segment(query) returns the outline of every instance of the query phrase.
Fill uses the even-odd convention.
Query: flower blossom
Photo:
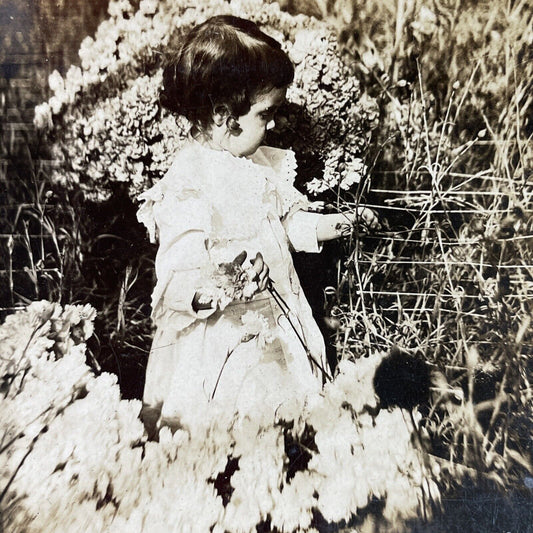
[[[9,530],[76,531],[90,523],[98,531],[138,530],[145,523],[163,530],[178,524],[188,531],[252,531],[270,514],[272,525],[281,531],[307,530],[318,510],[329,521],[347,520],[376,497],[384,502],[384,517],[397,531],[405,520],[416,518],[429,500],[439,502],[438,466],[420,455],[413,438],[413,424],[400,409],[380,410],[372,388],[374,373],[383,356],[379,354],[353,362],[341,361],[337,377],[319,394],[311,395],[302,406],[278,410],[299,440],[305,428],[312,428],[311,460],[287,480],[288,457],[282,421],[246,418],[241,420],[218,416],[194,433],[162,427],[158,442],[145,440],[143,423],[139,420],[140,402],[121,400],[116,376],[104,373],[96,378],[85,364],[85,344],[70,344],[67,352],[58,358],[50,349],[57,337],[72,334],[75,326],[94,319],[94,310],[88,306],[68,306],[37,301],[25,311],[9,316],[0,328],[3,355],[0,365],[4,386],[0,423],[9,446],[0,453],[0,478],[13,507],[7,518]],[[270,330],[266,317],[249,311],[241,317],[243,333],[269,343]],[[238,458],[234,473],[225,473],[228,458]],[[229,490],[216,480],[226,477]]]
[[[243,326],[242,342],[247,342],[253,338],[257,339],[258,346],[262,348],[267,344],[272,342],[275,339],[272,331],[265,316],[255,311],[248,311],[240,318]]]
[[[45,102],[45,103],[40,104],[35,107],[34,124],[37,129],[47,130],[53,127],[53,125],[51,109],[49,103]]]

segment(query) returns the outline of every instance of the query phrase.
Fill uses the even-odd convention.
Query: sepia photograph
[[[0,533],[533,533],[533,4],[521,0],[0,0]]]

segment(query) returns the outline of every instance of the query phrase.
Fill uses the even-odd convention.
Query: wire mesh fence
[[[533,258],[532,254],[533,222],[531,204],[533,183],[485,174],[476,182],[467,174],[450,172],[434,176],[426,171],[415,189],[402,188],[402,177],[390,172],[372,178],[375,185],[368,190],[368,205],[381,213],[383,227],[373,234],[354,237],[348,262],[348,273],[341,281],[336,297],[348,303],[333,309],[342,324],[342,338],[336,337],[341,350],[370,351],[377,346],[387,350],[396,344],[408,349],[424,352],[431,359],[443,351],[459,353],[469,346],[476,345],[490,361],[490,351],[500,352],[506,348],[517,349],[509,340],[520,328],[521,321],[529,315],[533,293]],[[532,344],[524,342],[517,348],[525,353],[531,353]]]

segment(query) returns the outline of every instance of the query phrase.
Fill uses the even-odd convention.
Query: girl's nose
[[[275,126],[275,121],[276,120],[272,119],[267,123],[266,128],[268,130],[273,129]]]

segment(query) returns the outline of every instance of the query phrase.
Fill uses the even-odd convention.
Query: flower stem
[[[228,351],[228,352],[221,368],[216,381],[210,400],[211,401],[213,400],[223,371],[226,365],[229,358],[235,349],[236,347]]]
[[[332,377],[316,359],[311,353],[290,317],[290,309],[287,303],[275,288],[274,288],[272,280],[269,280],[268,289],[270,293],[278,305],[283,314],[287,319],[298,339],[305,351],[308,358],[312,365],[314,364],[322,373],[323,381],[327,380],[332,381]]]

